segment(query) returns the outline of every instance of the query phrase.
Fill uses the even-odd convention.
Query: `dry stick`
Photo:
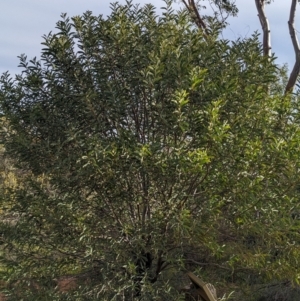
[[[290,34],[294,49],[296,60],[292,71],[289,78],[287,85],[286,84],[285,94],[291,93],[292,92],[300,72],[300,49],[294,25],[295,17],[296,10],[297,0],[292,0],[291,8],[290,11],[290,15],[288,23],[289,29]]]
[[[268,20],[265,14],[264,7],[264,0],[255,0],[256,5],[258,13],[258,16],[262,27],[263,33],[263,50],[264,56],[269,57],[271,56],[271,39],[270,28]]]

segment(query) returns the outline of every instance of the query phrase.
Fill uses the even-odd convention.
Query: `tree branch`
[[[295,55],[295,63],[293,69],[291,73],[285,90],[285,94],[292,92],[300,72],[300,50],[299,43],[297,38],[296,31],[294,25],[296,10],[297,0],[292,0],[290,11],[289,21],[288,22],[289,30],[294,49]]]
[[[194,0],[188,0],[188,4],[186,1],[187,0],[182,0],[187,9],[194,20],[198,28],[202,30],[203,31],[205,36],[209,35],[208,34],[207,26],[206,25],[203,19],[200,15],[199,11],[196,5]]]
[[[268,20],[265,14],[264,7],[265,0],[255,0],[256,5],[258,13],[258,16],[262,27],[263,33],[263,50],[264,56],[269,57],[271,56],[271,39],[270,28]]]

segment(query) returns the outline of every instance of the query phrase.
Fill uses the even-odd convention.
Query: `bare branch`
[[[264,8],[265,0],[255,0],[256,5],[258,13],[258,16],[262,27],[263,33],[263,50],[264,56],[269,57],[271,56],[271,39],[270,28],[268,20],[265,14]]]
[[[299,43],[297,38],[296,31],[294,25],[296,10],[297,0],[292,0],[290,11],[289,21],[288,22],[289,30],[294,49],[295,55],[295,63],[287,84],[285,92],[286,94],[292,92],[295,85],[300,72],[300,50]]]

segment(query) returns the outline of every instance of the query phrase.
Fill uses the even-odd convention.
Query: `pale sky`
[[[79,15],[88,10],[92,11],[96,15],[103,14],[104,16],[109,14],[110,10],[109,5],[113,1],[103,0],[10,0],[1,0],[0,5],[0,74],[8,70],[11,74],[20,73],[21,69],[17,67],[19,62],[18,56],[24,52],[30,60],[35,56],[39,58],[42,46],[41,44],[43,35],[55,30],[56,23],[60,18],[61,13],[66,13],[71,17],[75,15]],[[288,63],[290,68],[293,66],[295,57],[287,26],[287,22],[289,14],[290,0],[278,0],[267,7],[267,15],[270,23],[272,36],[272,50],[278,58],[278,64]],[[239,17],[230,19],[230,25],[224,33],[224,38],[233,39],[248,37],[256,30],[261,31],[261,27],[258,19],[254,0],[235,0],[240,11]],[[139,4],[151,3],[158,8],[165,5],[162,0],[134,0],[133,3],[141,3]],[[296,24],[296,28],[300,31],[300,5],[298,5]],[[119,3],[125,4],[125,0],[119,0]],[[300,32],[298,37],[300,40]]]

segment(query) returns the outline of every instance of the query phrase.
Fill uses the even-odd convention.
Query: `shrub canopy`
[[[93,16],[91,12],[70,19],[65,14],[57,24],[58,31],[44,37],[41,60],[20,57],[21,74],[13,78],[7,72],[1,76],[0,106],[4,117],[2,139],[8,156],[14,159],[19,169],[23,171],[19,186],[3,193],[2,202],[5,213],[14,216],[13,222],[2,221],[4,274],[10,286],[8,292],[11,300],[19,300],[21,290],[23,300],[133,300],[180,300],[179,288],[183,286],[185,272],[190,270],[227,292],[246,284],[253,287],[270,279],[298,280],[299,253],[299,200],[297,188],[299,181],[299,136],[297,98],[280,96],[280,77],[274,61],[264,58],[257,35],[232,42],[217,38],[219,32],[214,32],[207,38],[194,26],[185,12],[174,12],[169,4],[158,17],[152,4],[140,8],[129,3],[124,6],[113,4],[110,17]],[[79,285],[65,295],[55,287],[55,279],[71,274]]]

